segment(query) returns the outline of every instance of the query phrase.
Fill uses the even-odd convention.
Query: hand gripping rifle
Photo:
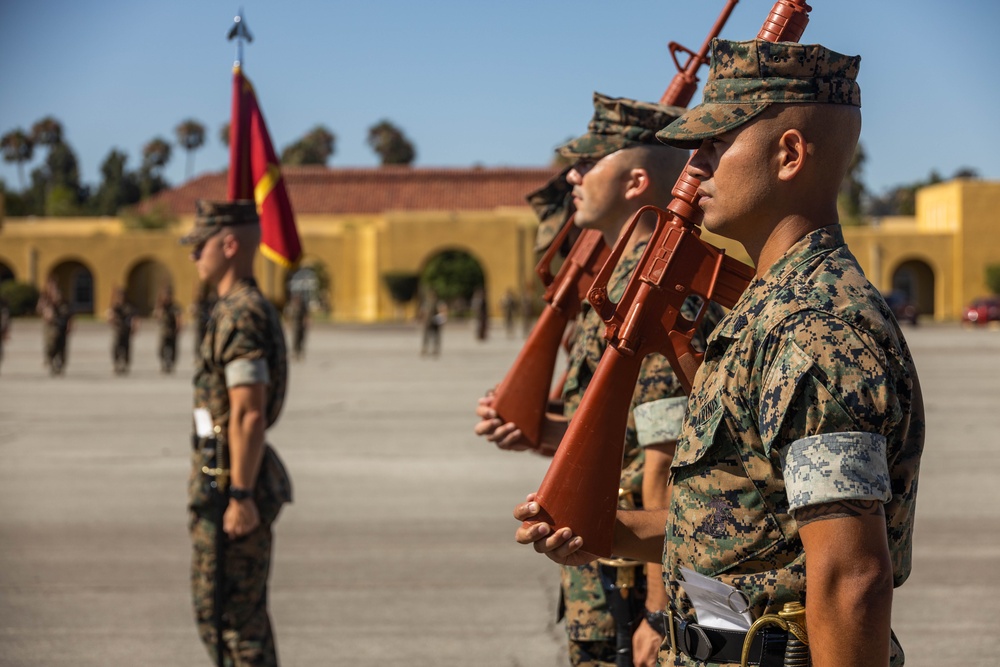
[[[583,539],[585,551],[600,556],[610,556],[612,552],[624,434],[626,430],[628,410],[643,359],[648,353],[662,352],[688,393],[702,357],[690,344],[709,300],[731,308],[750,282],[754,271],[701,239],[699,225],[703,215],[697,204],[698,180],[685,169],[672,190],[674,198],[664,210],[646,206],[633,217],[590,291],[589,299],[605,320],[609,344],[535,497],[541,509],[535,521],[547,522],[556,528],[569,527]],[[607,299],[607,282],[640,216],[656,214],[657,220],[652,236],[618,305]],[[798,41],[808,21],[809,6],[802,0],[778,0],[757,38],[772,41]],[[686,319],[679,310],[688,297],[698,297],[702,304],[694,321]]]
[[[567,326],[578,314],[583,299],[587,298],[598,270],[605,265],[610,253],[601,233],[596,230],[583,230],[558,273],[553,277],[551,270],[552,261],[568,235],[573,221],[569,218],[536,267],[536,272],[547,288],[544,297],[546,305],[532,332],[505,378],[496,389],[493,406],[503,420],[515,423],[533,448],[540,449],[540,437],[549,398],[557,391],[551,387],[560,344]],[[678,72],[659,101],[662,106],[687,106],[696,89],[698,80],[696,74],[700,67],[708,62],[707,56],[712,40],[718,36],[739,0],[727,0],[727,4],[713,26],[700,51],[695,53],[675,42],[668,44]],[[680,50],[690,56],[682,67],[676,55]]]

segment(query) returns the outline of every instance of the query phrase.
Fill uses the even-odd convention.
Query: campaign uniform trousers
[[[225,665],[235,667],[277,667],[275,643],[267,607],[267,587],[272,551],[272,537],[271,522],[263,523],[253,532],[239,539],[227,539],[225,550],[225,604],[223,610],[223,638],[225,645]],[[192,597],[198,631],[214,664],[216,656],[216,634],[214,622],[215,576],[216,554],[215,544],[216,526],[210,507],[204,510],[190,511],[190,531],[193,547],[191,571]]]

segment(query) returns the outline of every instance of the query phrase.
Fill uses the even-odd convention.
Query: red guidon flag
[[[262,236],[260,250],[267,258],[286,267],[295,264],[302,255],[301,245],[291,205],[276,155],[269,136],[262,112],[258,104],[253,87],[237,64],[233,74],[233,91],[230,134],[230,158],[228,178],[228,200],[254,199],[259,212]]]

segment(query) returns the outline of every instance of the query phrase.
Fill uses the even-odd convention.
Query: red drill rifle
[[[555,277],[551,272],[552,261],[573,228],[573,217],[569,218],[552,242],[536,268],[536,272],[547,287],[543,298],[547,303],[526,342],[507,375],[497,388],[493,404],[502,419],[517,424],[526,440],[536,449],[540,448],[541,431],[560,345],[567,326],[577,315],[600,267],[604,265],[610,253],[601,233],[595,230],[583,230]]]
[[[739,0],[728,0],[727,4],[713,26],[701,49],[696,53],[676,42],[671,41],[668,46],[674,63],[678,70],[676,74],[660,100],[660,105],[686,107],[696,91],[698,80],[697,73],[701,66],[708,63],[708,53],[713,39],[717,38]],[[689,57],[683,67],[680,63],[677,56],[678,52],[686,53]]]
[[[685,169],[672,190],[674,198],[664,210],[646,206],[635,214],[594,284],[588,298],[605,320],[608,346],[535,497],[541,509],[535,520],[559,527],[570,527],[583,539],[585,551],[601,556],[611,556],[623,447],[629,407],[643,359],[650,352],[664,353],[687,392],[702,357],[691,346],[691,339],[710,301],[732,308],[752,278],[754,270],[700,239],[701,210],[697,205],[699,181]],[[607,282],[640,216],[656,213],[656,228],[620,301],[617,305],[607,300]],[[802,0],[778,0],[757,38],[772,41],[798,41],[804,31],[811,8]],[[695,321],[684,319],[679,308],[691,295],[703,301]]]
[[[602,234],[595,230],[583,230],[557,275],[553,277],[551,270],[552,261],[568,235],[573,221],[569,218],[536,267],[536,272],[547,287],[544,298],[547,303],[532,332],[505,378],[497,387],[493,406],[500,418],[517,425],[526,441],[536,450],[540,448],[541,431],[550,395],[556,395],[551,385],[560,345],[567,326],[578,314],[583,299],[588,297],[594,278],[610,254]],[[700,67],[708,62],[707,54],[712,40],[720,33],[738,1],[728,0],[699,52],[695,53],[675,42],[670,42],[669,47],[678,72],[660,100],[661,106],[687,106],[696,89],[698,80],[696,74]],[[676,56],[679,51],[690,55],[683,68]]]

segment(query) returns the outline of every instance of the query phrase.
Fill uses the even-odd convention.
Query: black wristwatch
[[[650,626],[662,636],[666,636],[666,615],[661,611],[651,611],[648,609],[644,609],[645,619]]]
[[[230,486],[228,494],[230,498],[237,500],[253,499],[253,490],[234,486]]]

